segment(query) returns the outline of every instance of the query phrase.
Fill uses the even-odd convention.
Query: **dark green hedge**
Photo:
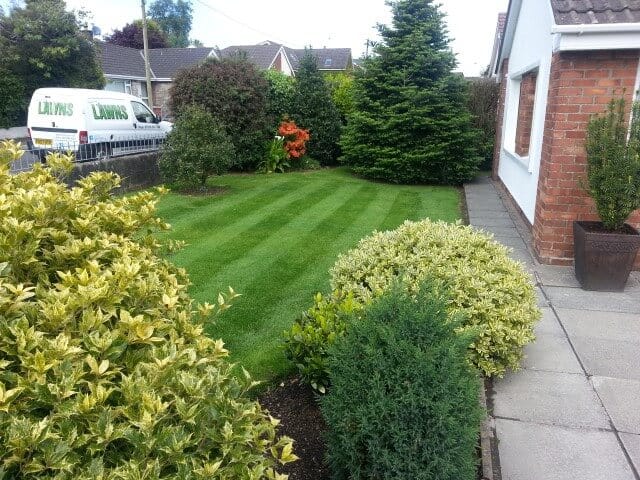
[[[432,286],[424,285],[417,299],[413,299],[397,288],[374,301],[366,310],[363,319],[353,323],[346,335],[335,342],[329,360],[332,386],[322,403],[322,410],[328,425],[328,456],[334,479],[366,480],[375,479],[473,480],[476,473],[475,451],[482,412],[478,402],[479,377],[466,360],[466,352],[471,339],[454,331],[460,324],[460,318],[447,318],[445,301]]]

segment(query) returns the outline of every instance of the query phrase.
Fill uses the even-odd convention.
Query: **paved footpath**
[[[618,293],[587,292],[581,289],[574,276],[572,267],[555,267],[538,264],[531,254],[530,233],[509,201],[505,201],[490,179],[485,177],[464,186],[470,224],[494,234],[496,240],[513,249],[512,257],[524,263],[535,279],[543,319],[536,327],[537,341],[526,348],[522,371],[508,373],[503,379],[493,381],[493,392],[487,392],[498,444],[501,480],[640,480],[640,274],[633,272],[624,292]]]

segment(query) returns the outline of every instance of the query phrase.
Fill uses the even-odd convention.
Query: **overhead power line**
[[[202,0],[196,0],[196,2],[203,6],[233,22],[246,28],[250,30],[266,37],[265,39],[269,39],[274,40],[284,45],[290,45],[290,44],[277,36],[273,35],[269,33],[256,28],[248,24],[229,15],[225,12],[217,8],[210,5]]]

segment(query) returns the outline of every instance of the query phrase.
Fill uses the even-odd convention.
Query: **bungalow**
[[[501,94],[499,106],[493,176],[505,187],[531,228],[535,253],[542,263],[565,265],[573,263],[573,220],[598,220],[592,200],[581,186],[586,170],[585,137],[587,124],[592,115],[603,112],[611,98],[623,95],[629,103],[634,99],[640,83],[640,1],[634,0],[510,0],[503,31],[498,30],[490,72],[500,84]],[[640,211],[635,211],[630,220],[635,227],[640,226]],[[636,268],[640,267],[640,259],[636,260]]]
[[[174,48],[150,49],[149,54],[154,111],[164,116],[170,115],[169,102],[169,90],[173,79],[179,70],[199,64],[210,58],[227,58],[237,55],[246,55],[247,59],[261,69],[274,69],[293,76],[298,68],[300,59],[306,50],[292,49],[272,41],[266,41],[256,45],[242,45],[230,46],[223,49],[211,48]],[[109,43],[98,42],[101,54],[102,66],[107,82],[105,89],[133,94],[148,102],[143,50],[114,45]],[[318,62],[319,71],[327,72],[347,71],[352,69],[351,49],[346,48],[309,49]]]

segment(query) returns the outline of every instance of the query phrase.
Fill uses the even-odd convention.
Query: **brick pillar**
[[[515,153],[522,157],[528,156],[529,150],[534,105],[536,90],[537,72],[530,72],[522,76],[520,84],[519,104],[515,138]]]
[[[591,115],[604,112],[612,96],[619,97],[624,93],[629,106],[632,100],[637,73],[639,50],[630,51],[566,52],[555,53],[552,60],[550,81],[534,222],[532,232],[536,254],[543,263],[569,265],[573,263],[573,239],[572,226],[574,220],[599,220],[593,201],[581,186],[581,182],[586,180],[586,154],[584,146],[587,125]],[[640,227],[640,211],[635,211],[629,222]],[[636,262],[636,268],[640,267],[640,257]]]
[[[505,106],[506,90],[507,81],[506,81],[505,76],[508,72],[509,59],[504,59],[502,63],[499,75],[499,94],[497,106],[496,125],[496,130],[494,146],[494,151],[492,171],[492,178],[497,181],[498,177],[498,170],[502,145],[501,146],[502,138],[502,130]]]

